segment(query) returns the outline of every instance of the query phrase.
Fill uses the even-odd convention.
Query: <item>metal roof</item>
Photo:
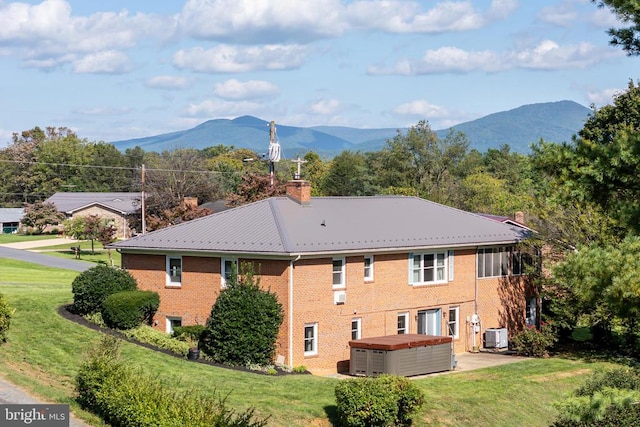
[[[113,248],[123,249],[222,252],[282,255],[306,255],[334,253],[416,250],[422,248],[507,244],[527,238],[528,231],[520,227],[505,224],[473,214],[415,197],[395,196],[375,196],[371,197],[312,197],[310,205],[302,205],[287,197],[275,197],[228,210],[112,244]]]
[[[54,203],[57,209],[62,212],[70,214],[81,209],[97,204],[117,211],[121,213],[132,213],[139,209],[141,193],[121,192],[58,192],[45,201]]]
[[[0,223],[8,223],[19,222],[23,218],[25,214],[25,210],[22,208],[0,208]]]

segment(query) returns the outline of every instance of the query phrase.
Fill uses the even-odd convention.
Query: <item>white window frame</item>
[[[171,334],[173,334],[174,330],[173,322],[178,321],[182,324],[182,319],[181,317],[173,316],[167,316],[166,319],[166,333]]]
[[[353,318],[351,321],[351,340],[357,340],[361,339],[362,335],[362,318]]]
[[[525,321],[528,326],[537,326],[537,297],[531,296],[526,298],[526,306]]]
[[[318,323],[309,323],[304,325],[303,342],[304,356],[314,356],[318,354]],[[307,337],[307,333],[308,327],[312,333],[312,337]],[[307,342],[311,342],[311,349],[307,351]]]
[[[458,305],[453,307],[449,307],[447,323],[448,335],[455,339],[459,338],[460,311],[459,306]],[[455,321],[451,321],[451,314],[453,311],[455,314]]]
[[[345,288],[346,280],[346,261],[344,257],[336,257],[332,259],[332,289],[341,289]],[[340,273],[340,282],[335,284],[335,275]],[[341,267],[339,271],[336,270],[336,262],[341,262]]]
[[[398,313],[397,318],[397,326],[396,330],[397,334],[408,334],[410,329],[409,328],[409,320],[410,320],[408,312],[401,312],[403,313]],[[400,328],[399,322],[402,317],[404,320],[404,328]]]
[[[170,255],[166,255],[166,286],[171,287],[181,287],[182,285],[183,265],[183,261],[182,256]],[[173,281],[171,271],[171,260],[179,260],[180,264],[180,281]]]
[[[374,256],[372,255],[367,255],[369,256],[364,256],[364,280],[365,282],[369,282],[374,280]]]
[[[234,258],[221,258],[221,289],[225,289],[227,286],[227,274],[226,263],[228,262],[232,264],[232,265],[235,264],[236,268],[236,272],[238,272],[238,260]]]
[[[418,253],[411,254],[410,263],[409,274],[411,274],[410,281],[411,285],[424,285],[443,284],[448,282],[448,251],[446,250],[441,251]],[[434,256],[433,276],[433,280],[425,280],[424,276],[425,270],[425,258],[430,256]],[[443,265],[438,265],[439,258],[441,254]],[[438,280],[438,273],[439,269],[442,273],[442,278]]]

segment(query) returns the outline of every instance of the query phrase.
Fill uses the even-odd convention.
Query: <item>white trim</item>
[[[460,306],[451,306],[448,311],[447,326],[447,335],[452,336],[452,338],[457,339],[459,338],[460,316]],[[453,331],[453,335],[450,334],[451,330],[450,328],[451,324],[451,313],[453,310],[455,313],[455,326]]]
[[[362,318],[358,317],[359,318],[352,318],[351,321],[351,340],[356,340],[361,339],[362,335]],[[354,331],[356,332],[356,336],[355,338],[353,337]],[[354,330],[354,323],[356,324],[356,328]]]
[[[308,323],[304,325],[303,336],[304,341],[303,342],[303,348],[305,349],[304,356],[314,356],[318,354],[318,322],[314,323]],[[312,336],[310,339],[312,344],[312,348],[308,351],[306,350],[307,336],[306,337],[307,328],[312,328]]]
[[[364,281],[366,282],[370,282],[374,280],[374,255],[365,255],[364,258]],[[366,265],[368,258],[370,261],[370,263],[368,267],[369,273],[367,276],[367,265]]]
[[[178,321],[182,322],[182,318],[177,316],[166,316],[166,333],[171,334],[173,333],[173,321]]]
[[[165,285],[168,287],[181,287],[183,279],[182,277],[183,273],[183,261],[182,256],[176,255],[166,255],[166,262],[165,269],[166,281]],[[179,270],[180,277],[180,281],[174,281],[171,279],[175,274],[177,271],[174,267],[173,272],[174,274],[172,274],[171,269],[171,260],[180,260],[180,272]]]
[[[396,329],[396,333],[400,335],[400,330],[401,330],[398,325],[398,321],[400,318],[404,318],[404,324],[405,322],[404,328],[402,334],[406,334],[410,333],[410,329],[409,320],[410,322],[409,312],[401,312],[397,314]]]
[[[411,275],[408,279],[409,284],[416,286],[444,284],[448,282],[448,251],[444,250],[442,251],[433,251],[414,253],[413,254],[409,261],[409,274]],[[424,280],[424,274],[425,266],[424,267],[425,257],[430,255],[434,256],[433,262],[434,264],[432,268],[433,272],[433,280],[427,281]],[[442,259],[443,263],[440,267],[438,264],[438,255],[443,255]],[[438,280],[438,270],[442,270],[442,278]],[[415,261],[416,257],[419,257],[419,264],[416,268]],[[419,276],[417,279],[413,277],[417,271]]]
[[[341,289],[345,288],[346,284],[346,257],[334,257],[332,260],[332,289]],[[336,284],[334,282],[334,275],[337,273],[335,269],[334,263],[338,261],[341,262],[340,277],[340,283]]]
[[[236,268],[236,272],[238,273],[238,262],[237,258],[221,258],[221,281],[220,285],[221,289],[225,289],[227,286],[227,278],[226,263],[228,262],[232,264],[235,264]]]

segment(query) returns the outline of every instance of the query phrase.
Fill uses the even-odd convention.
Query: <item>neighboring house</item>
[[[118,238],[128,238],[132,236],[132,231],[129,226],[128,217],[136,212],[140,207],[141,193],[121,192],[108,193],[94,192],[59,192],[45,200],[54,204],[59,211],[65,213],[68,219],[82,216],[97,215],[101,218],[113,221],[117,231],[116,234]]]
[[[247,261],[253,262],[264,287],[276,293],[285,313],[277,344],[277,358],[290,366],[305,366],[312,372],[321,374],[347,370],[350,354],[349,341],[360,338],[409,333],[453,336],[455,352],[474,351],[483,346],[483,334],[487,328],[508,328],[510,333],[523,327],[526,321],[527,297],[538,297],[523,275],[523,259],[514,246],[529,235],[527,230],[415,197],[393,196],[357,197],[310,197],[310,183],[298,180],[287,183],[287,196],[269,198],[113,244],[122,253],[122,266],[136,278],[140,289],[158,291],[161,302],[154,321],[157,328],[169,332],[177,325],[204,324],[218,295],[224,288],[234,265]]]
[[[25,216],[25,210],[22,208],[0,208],[0,233],[17,233],[20,228],[21,219]]]

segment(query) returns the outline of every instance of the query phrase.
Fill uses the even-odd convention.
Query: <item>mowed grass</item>
[[[79,409],[73,400],[74,380],[86,352],[100,341],[101,334],[60,317],[57,312],[58,306],[72,302],[71,283],[77,273],[64,270],[36,266],[22,262],[0,259],[0,291],[16,310],[9,334],[9,341],[0,346],[0,372],[8,378],[50,401],[70,404],[73,411],[97,425],[97,419]],[[558,358],[529,360],[488,369],[431,376],[413,380],[426,393],[426,403],[413,424],[419,426],[547,426],[556,417],[552,403],[560,400],[581,383],[589,373],[608,364]],[[276,426],[331,426],[330,418],[335,412],[334,386],[339,379],[306,375],[268,376],[193,363],[129,343],[123,343],[123,357],[143,371],[160,379],[170,388],[187,392],[197,391],[212,396],[227,396],[227,405],[241,411],[254,406],[259,417],[271,416],[269,424]]]
[[[0,244],[15,243],[19,242],[32,241],[42,240],[49,239],[55,239],[58,237],[55,235],[26,235],[6,233],[0,233]]]
[[[59,258],[72,259],[77,259],[74,251],[70,250],[71,246],[79,246],[81,249],[80,260],[91,262],[99,264],[109,265],[109,255],[107,250],[98,242],[94,242],[94,252],[91,251],[91,245],[90,241],[80,241],[76,244],[70,245],[71,244],[55,245],[36,248],[36,250],[46,255],[54,256]],[[114,266],[121,266],[121,254],[115,250],[110,250]]]

